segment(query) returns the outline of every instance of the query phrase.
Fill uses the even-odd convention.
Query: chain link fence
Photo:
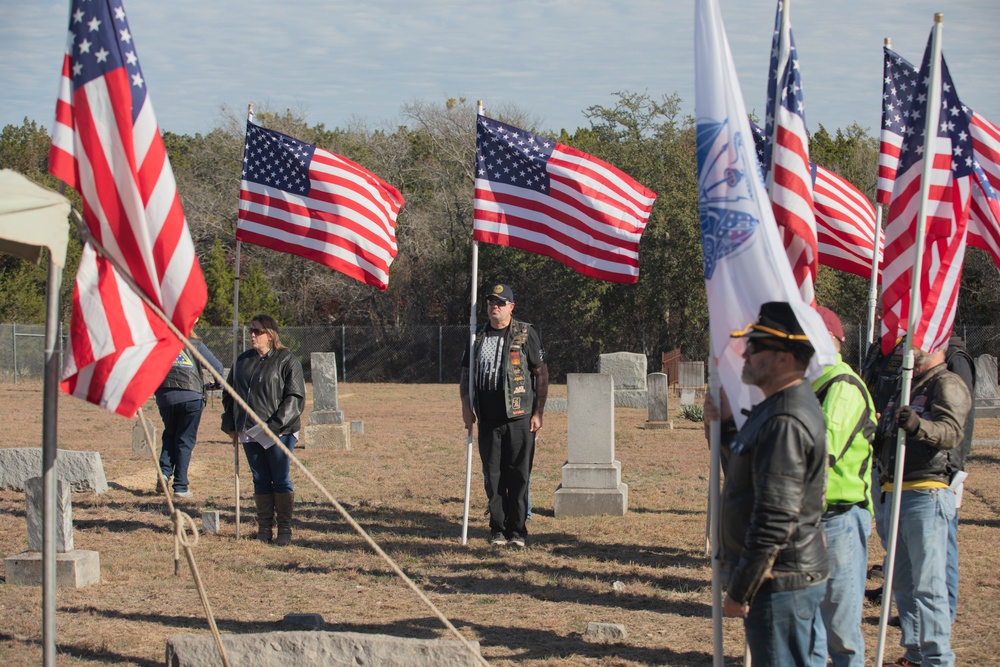
[[[339,382],[391,383],[458,383],[461,371],[461,358],[470,338],[468,325],[436,326],[343,326],[291,326],[280,328],[281,340],[300,358],[307,380],[311,379],[310,353],[315,352],[334,352],[337,356]],[[634,334],[621,341],[604,341],[603,345],[581,341],[577,331],[540,328],[549,366],[550,382],[563,384],[567,373],[595,372],[600,353],[626,351],[647,354],[648,372],[661,371],[661,349],[629,349],[638,345]],[[41,378],[44,372],[45,326],[2,323],[0,327],[0,382],[16,382],[23,378]],[[965,338],[969,354],[974,358],[982,354],[1000,356],[1000,327],[957,324],[953,330]],[[234,356],[233,327],[199,327],[197,331],[205,343],[226,368],[231,367]],[[864,355],[866,326],[862,324],[845,324],[845,342],[841,356],[853,366],[858,367]],[[244,326],[236,334],[236,355],[250,346],[248,327]],[[60,326],[61,352],[65,349],[67,327]]]

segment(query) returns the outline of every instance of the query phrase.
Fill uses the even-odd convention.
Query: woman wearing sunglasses
[[[228,382],[290,452],[298,439],[301,415],[305,400],[305,386],[302,367],[295,355],[281,342],[276,321],[270,316],[262,314],[254,317],[250,324],[252,348],[240,355],[229,375]],[[241,441],[252,473],[258,522],[257,540],[270,543],[274,537],[273,528],[277,522],[277,546],[287,546],[291,541],[291,520],[294,502],[294,493],[290,476],[290,459],[270,438],[253,417],[234,401],[230,395],[225,394],[223,400],[222,430],[229,434],[235,447]]]

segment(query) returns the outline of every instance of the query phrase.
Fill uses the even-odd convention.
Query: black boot
[[[257,511],[258,531],[256,539],[263,542],[268,543],[273,540],[273,532],[275,509],[275,496],[271,494],[254,494]]]
[[[274,507],[278,529],[276,543],[277,546],[288,546],[291,542],[291,522],[294,503],[294,492],[288,493],[278,493],[274,494]]]

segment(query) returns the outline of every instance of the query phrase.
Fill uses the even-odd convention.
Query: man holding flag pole
[[[698,141],[699,193],[704,267],[709,308],[712,351],[715,362],[711,384],[712,400],[719,406],[719,381],[727,394],[737,426],[742,427],[747,420],[746,411],[764,398],[760,388],[742,382],[747,347],[743,338],[731,339],[729,335],[755,321],[764,303],[783,302],[802,335],[815,350],[805,374],[810,380],[818,376],[823,366],[833,363],[837,355],[820,316],[802,299],[783,247],[753,147],[753,140],[742,95],[716,0],[698,0],[695,21],[696,115]],[[715,665],[722,665],[721,616],[721,555],[719,541],[719,472],[720,450],[718,422],[711,422],[710,511],[717,557],[713,560],[713,616],[715,635]],[[748,614],[754,616],[765,611],[763,606],[754,607],[753,590],[744,589],[751,597],[733,601],[749,605]],[[761,644],[753,657],[762,664],[779,664],[769,660],[768,649]],[[786,361],[784,352],[761,350],[758,354],[775,355]]]
[[[937,14],[915,87],[913,102],[901,111],[915,123],[924,118],[923,128],[912,132],[901,142],[899,167],[894,179],[886,235],[883,301],[882,351],[888,354],[905,333],[899,407],[883,411],[879,431],[891,433],[896,426],[895,450],[889,437],[876,441],[889,525],[884,588],[893,591],[900,612],[901,644],[907,651],[896,665],[953,665],[946,580],[946,548],[949,522],[955,512],[955,496],[951,489],[948,450],[960,443],[971,398],[962,380],[944,368],[944,353],[952,328],[964,256],[974,160],[969,143],[968,122],[941,54],[942,14]],[[876,664],[882,661],[891,599],[883,595]],[[915,448],[911,459],[907,459],[907,446]],[[894,578],[896,564],[901,574]]]

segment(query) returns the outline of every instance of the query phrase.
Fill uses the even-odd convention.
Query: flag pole
[[[881,261],[883,250],[879,242],[882,225],[883,206],[879,203],[876,196],[875,208],[876,212],[876,221],[873,239],[873,247],[872,268],[869,291],[867,332],[865,356],[872,343],[876,341],[875,322],[875,315],[878,293],[878,272]],[[891,38],[885,37],[884,42],[884,48],[891,48]]]
[[[902,372],[902,383],[899,406],[908,405],[910,396],[914,366],[913,335],[918,319],[918,309],[922,308],[919,289],[922,276],[921,266],[925,243],[925,233],[931,175],[941,101],[941,42],[943,26],[943,13],[935,13],[933,25],[927,109],[924,132],[924,148],[919,205],[911,280],[907,333],[905,339]],[[906,447],[906,432],[899,428],[897,435],[892,499],[879,630],[875,665],[882,664],[884,653],[887,627],[892,604],[892,587],[901,498]]]
[[[236,376],[237,360],[239,353],[238,343],[239,335],[239,292],[241,257],[241,242],[238,238],[235,245],[234,273],[233,323],[232,328],[233,333],[232,350],[232,372],[234,380],[236,386]],[[240,496],[240,478],[239,449],[238,445],[234,445],[234,478],[235,536],[237,540],[241,539]],[[248,105],[248,123],[253,121],[253,103]]]
[[[878,293],[878,273],[883,250],[879,241],[882,224],[883,208],[881,204],[876,203],[876,222],[874,230],[872,266],[869,289],[866,346],[865,355],[875,339],[875,315]]]
[[[721,562],[715,556],[714,552],[719,543],[719,524],[721,461],[721,424],[719,418],[710,422],[709,429],[710,458],[709,497],[709,530],[712,548],[711,559],[712,609],[713,637],[713,667],[722,667],[724,662],[721,568]],[[709,390],[714,404],[718,409],[721,417],[720,380],[718,369],[717,358],[714,354],[710,365]]]
[[[473,238],[472,244],[471,263],[470,313],[469,326],[469,369],[469,404],[474,413],[474,399],[475,337],[477,325],[476,311],[477,307],[478,267],[478,242]],[[462,532],[461,544],[466,546],[468,539],[468,524],[470,504],[473,451],[473,426],[469,426],[467,440],[465,491],[464,498]],[[484,114],[483,102],[479,99],[477,109],[477,116]]]

